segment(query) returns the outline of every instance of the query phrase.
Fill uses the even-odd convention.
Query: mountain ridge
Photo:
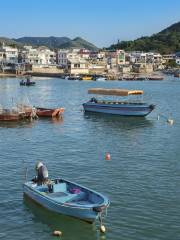
[[[57,48],[63,48],[67,49],[74,48],[86,48],[90,50],[97,50],[98,48],[93,44],[80,37],[77,37],[71,40],[70,38],[66,37],[57,37],[52,36],[48,37],[24,37],[16,39],[12,39],[15,41],[22,44],[26,44],[34,46],[46,46],[50,48],[56,49]]]

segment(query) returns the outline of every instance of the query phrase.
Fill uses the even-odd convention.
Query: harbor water
[[[32,79],[36,81],[36,86],[28,87],[20,87],[18,78],[0,78],[0,104],[9,106],[17,101],[24,99],[34,106],[51,107],[65,107],[64,120],[41,119],[30,121],[8,123],[0,122],[0,239],[27,240],[44,240],[57,239],[51,235],[54,230],[59,230],[63,232],[62,239],[67,240],[147,240],[180,240],[180,122],[180,79],[167,76],[164,81],[108,81],[104,82],[84,81],[72,81],[57,79]],[[69,217],[52,213],[35,204],[27,199],[23,199],[23,190],[22,185],[25,180],[25,168],[28,168],[27,178],[31,179],[34,175],[34,166],[39,159],[47,165],[50,177],[62,177],[84,185],[108,196],[111,202],[107,216],[104,221],[106,228],[106,234],[100,234],[98,225],[88,223]],[[92,87],[140,89],[145,91],[144,100],[156,105],[156,109],[145,118],[121,117],[96,114],[84,114],[81,104],[89,99],[87,90]],[[168,124],[167,117],[175,120],[173,125]],[[110,161],[104,160],[107,152],[111,155]]]

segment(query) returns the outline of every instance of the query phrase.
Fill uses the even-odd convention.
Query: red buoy
[[[110,153],[106,153],[105,158],[106,160],[110,160],[111,158]]]

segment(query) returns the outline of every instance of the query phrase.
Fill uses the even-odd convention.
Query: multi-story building
[[[6,46],[3,44],[0,50],[0,61],[9,64],[7,63],[14,64],[18,63],[18,49],[14,47],[8,46]]]
[[[57,51],[57,64],[62,67],[66,67],[68,62],[68,56],[69,50],[61,49]]]
[[[25,50],[21,51],[19,58],[20,58],[22,63],[28,63],[34,65],[51,65],[56,64],[56,53],[53,51],[52,51],[46,47],[42,47],[34,48],[31,46],[24,46]]]
[[[82,74],[87,74],[89,73],[88,62],[84,59],[72,58],[68,60],[67,70],[69,74],[75,75]]]

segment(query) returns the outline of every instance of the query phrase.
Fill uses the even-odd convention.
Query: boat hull
[[[38,117],[58,117],[62,116],[64,112],[64,108],[50,109],[46,108],[42,108],[36,107],[36,113]]]
[[[131,103],[121,104],[101,104],[92,102],[88,102],[83,104],[84,110],[86,112],[93,112],[110,114],[122,116],[134,116],[143,117],[147,115],[154,109],[154,105],[142,104],[135,104]]]
[[[26,119],[30,119],[31,117],[31,111],[24,112],[26,111],[14,113],[10,111],[7,112],[3,113],[0,113],[0,121],[17,121]]]
[[[28,182],[24,184],[24,196],[26,196],[35,202],[39,205],[53,212],[81,219],[90,223],[93,223],[99,216],[99,211],[95,211],[92,206],[88,206],[90,207],[84,205],[80,206],[75,205],[71,205],[67,203],[61,203],[57,201],[55,201],[42,192],[35,191],[31,185],[31,184],[32,183]],[[107,204],[106,207],[108,207],[109,206],[109,202],[107,200]]]

